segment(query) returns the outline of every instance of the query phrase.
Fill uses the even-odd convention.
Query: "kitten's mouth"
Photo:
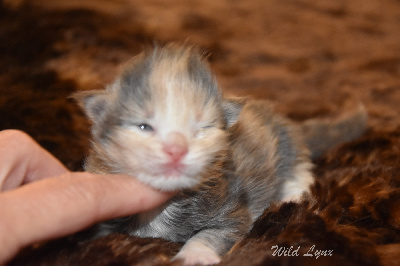
[[[179,177],[183,174],[185,166],[181,163],[169,163],[165,165],[164,165],[163,169],[164,175],[168,178],[172,178]]]

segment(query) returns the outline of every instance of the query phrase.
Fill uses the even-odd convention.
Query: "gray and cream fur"
[[[299,125],[275,113],[269,102],[245,99],[224,99],[214,78],[202,56],[195,48],[171,44],[164,47],[156,47],[137,56],[129,63],[116,81],[105,90],[81,92],[75,95],[92,122],[92,148],[85,164],[85,170],[95,173],[122,173],[130,175],[155,188],[168,191],[180,191],[174,197],[162,206],[152,211],[98,224],[98,235],[106,235],[112,232],[119,232],[142,237],[159,237],[185,244],[174,259],[182,259],[185,264],[216,264],[228,250],[249,231],[253,223],[273,201],[299,200],[313,182],[311,155],[317,155],[336,144],[353,139],[362,134],[366,124],[366,112],[362,107],[336,121],[312,120]]]

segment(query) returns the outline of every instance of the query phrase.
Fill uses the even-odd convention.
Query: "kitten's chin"
[[[154,188],[164,191],[174,191],[191,188],[195,187],[199,183],[198,179],[181,174],[175,173],[169,173],[166,175],[152,176],[141,174],[135,177],[140,181]]]

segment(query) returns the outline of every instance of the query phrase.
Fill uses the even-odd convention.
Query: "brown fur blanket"
[[[210,64],[226,94],[250,95],[275,101],[278,111],[296,120],[319,116],[333,116],[363,101],[369,113],[368,132],[359,139],[328,151],[315,161],[316,182],[309,200],[272,206],[259,218],[251,232],[224,257],[222,265],[400,265],[400,0],[238,0],[166,1],[102,0],[70,1],[54,0],[1,0],[0,7],[0,129],[15,128],[26,131],[72,170],[80,170],[88,144],[88,124],[80,109],[67,97],[76,90],[102,88],[114,78],[120,64],[139,52],[144,46],[153,42],[184,41],[198,45],[208,51]],[[170,257],[178,251],[181,244],[168,242],[161,239],[144,239],[117,234],[91,241],[79,243],[73,238],[65,238],[26,248],[9,263],[12,265],[168,265]]]

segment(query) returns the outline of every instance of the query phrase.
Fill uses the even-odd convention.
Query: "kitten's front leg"
[[[200,240],[190,240],[187,242],[185,244],[179,252],[172,260],[182,260],[185,265],[211,265],[219,263],[221,259],[219,255],[211,248],[206,245]]]
[[[223,254],[228,251],[230,247],[234,244],[238,237],[227,230],[221,229],[208,229],[200,232],[187,241],[180,251],[172,260],[182,260],[185,265],[211,265],[219,263],[221,259],[219,254]]]

